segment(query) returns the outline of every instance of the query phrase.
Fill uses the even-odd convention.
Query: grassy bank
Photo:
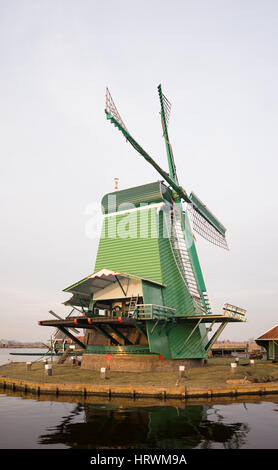
[[[100,372],[81,369],[81,368],[68,362],[61,365],[53,362],[53,376],[45,376],[44,364],[40,362],[33,362],[31,371],[27,371],[25,363],[15,362],[0,366],[0,376],[4,377],[31,381],[41,383],[72,384],[107,385],[135,386],[136,385],[172,387],[178,385],[192,387],[197,387],[216,386],[226,384],[228,380],[245,380],[246,383],[265,383],[278,381],[278,364],[267,361],[255,361],[255,366],[251,368],[248,364],[248,360],[241,359],[236,373],[231,373],[231,358],[225,359],[220,358],[218,359],[209,359],[208,364],[202,367],[189,369],[185,370],[185,378],[178,378],[178,372],[120,372],[110,371],[109,378],[105,380],[100,377]]]

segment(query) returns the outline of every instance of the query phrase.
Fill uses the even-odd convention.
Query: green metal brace
[[[195,326],[184,342],[181,347],[178,351],[178,353],[180,353],[187,343],[193,334],[200,324],[202,320],[201,318],[196,324]]]
[[[196,345],[192,352],[193,353],[198,349],[206,338],[208,334],[211,330],[213,326],[214,325],[216,320],[214,320],[211,324],[209,328],[205,330],[207,331],[206,332],[203,336],[199,342],[198,344],[197,342],[197,347]]]
[[[153,327],[151,331],[151,335],[153,333],[159,322],[159,320],[157,320]]]

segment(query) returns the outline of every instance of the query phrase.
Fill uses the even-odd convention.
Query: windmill
[[[196,249],[195,237],[191,229],[192,224],[193,230],[210,242],[222,248],[228,250],[228,246],[225,235],[226,229],[223,224],[219,221],[201,200],[192,192],[188,195],[186,191],[179,183],[172,147],[169,137],[168,126],[171,109],[171,104],[163,93],[160,83],[158,90],[161,110],[160,111],[161,121],[167,156],[169,173],[162,169],[155,161],[135,140],[130,134],[121,117],[116,107],[108,88],[106,90],[106,104],[105,111],[107,119],[117,128],[121,131],[124,137],[145,160],[154,167],[157,172],[162,176],[172,190],[172,200],[174,217],[174,221],[171,230],[171,234],[168,232],[170,242],[174,240],[171,244],[173,254],[175,258],[178,269],[185,282],[192,297],[204,314],[211,314],[212,312],[205,283]],[[246,311],[230,304],[226,304],[223,308],[225,314],[229,313],[237,315],[237,319],[244,319]],[[223,329],[222,327],[213,341],[215,341]],[[186,205],[186,211],[183,207],[184,202]]]
[[[192,191],[189,195],[179,183],[172,147],[169,138],[168,127],[171,105],[159,86],[160,113],[168,163],[168,172],[162,169],[156,162],[137,142],[130,134],[119,113],[108,89],[106,91],[106,117],[122,133],[124,137],[145,160],[155,168],[163,180],[121,190],[116,187],[114,192],[105,195],[102,200],[103,224],[93,273],[63,290],[73,296],[63,303],[73,308],[77,315],[61,320],[46,320],[38,323],[47,326],[55,326],[83,348],[83,368],[97,368],[101,357],[112,356],[114,370],[123,370],[136,370],[143,365],[144,369],[154,370],[160,357],[165,360],[158,367],[170,370],[177,359],[187,363],[201,363],[207,356],[209,350],[229,322],[245,322],[246,310],[226,303],[221,314],[213,314],[196,248],[193,230],[214,244],[228,250],[224,226]],[[83,344],[68,331],[71,327],[84,329],[86,333]],[[121,358],[125,356],[125,367]],[[212,332],[214,325],[217,331]]]
[[[205,312],[210,313],[211,309],[203,276],[196,249],[195,238],[191,230],[191,220],[194,230],[207,240],[225,249],[229,249],[227,243],[225,236],[226,229],[196,195],[192,191],[189,196],[184,188],[179,185],[176,167],[173,153],[169,138],[168,129],[168,125],[171,108],[171,104],[162,92],[161,84],[158,88],[161,109],[161,120],[168,162],[169,173],[163,170],[154,160],[134,139],[130,134],[118,112],[110,93],[107,87],[106,92],[106,105],[105,112],[108,119],[121,131],[124,136],[146,161],[153,166],[169,185],[173,193],[172,199],[174,215],[174,228],[177,248],[173,249],[175,257],[180,270],[187,283],[193,297],[202,301]],[[182,204],[184,201],[187,205],[187,211],[184,210]]]

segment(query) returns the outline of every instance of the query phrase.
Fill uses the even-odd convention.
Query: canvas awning
[[[123,273],[106,269],[101,269],[72,285],[68,287],[63,290],[65,292],[69,292],[73,294],[73,298],[63,303],[66,305],[70,304],[72,305],[76,304],[80,304],[80,299],[86,306],[93,294],[94,294],[100,290],[104,289],[110,285],[119,284],[125,296],[125,290],[122,281],[125,279],[132,279],[139,280],[151,283],[156,285],[160,287],[165,287],[164,285],[155,281],[138,276],[133,274],[127,273]]]

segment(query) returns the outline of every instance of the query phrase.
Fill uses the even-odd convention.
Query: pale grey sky
[[[93,271],[98,241],[86,237],[87,207],[115,188],[113,177],[119,177],[120,189],[157,180],[158,175],[105,119],[104,108],[105,87],[109,88],[125,123],[136,140],[167,170],[167,164],[160,123],[157,85],[161,83],[165,94],[172,104],[169,131],[180,182],[188,192],[193,190],[226,226],[230,252],[221,250],[198,237],[197,247],[209,293],[215,312],[220,312],[225,301],[247,308],[248,324],[227,326],[221,338],[242,340],[257,336],[277,323],[277,166],[278,2],[268,0],[170,0],[129,1],[65,0],[0,0],[0,104],[1,252],[1,317],[0,338],[23,340],[47,340],[53,330],[37,326],[37,321],[48,318],[50,308],[63,316],[67,310],[60,303],[68,298],[61,290]]]

